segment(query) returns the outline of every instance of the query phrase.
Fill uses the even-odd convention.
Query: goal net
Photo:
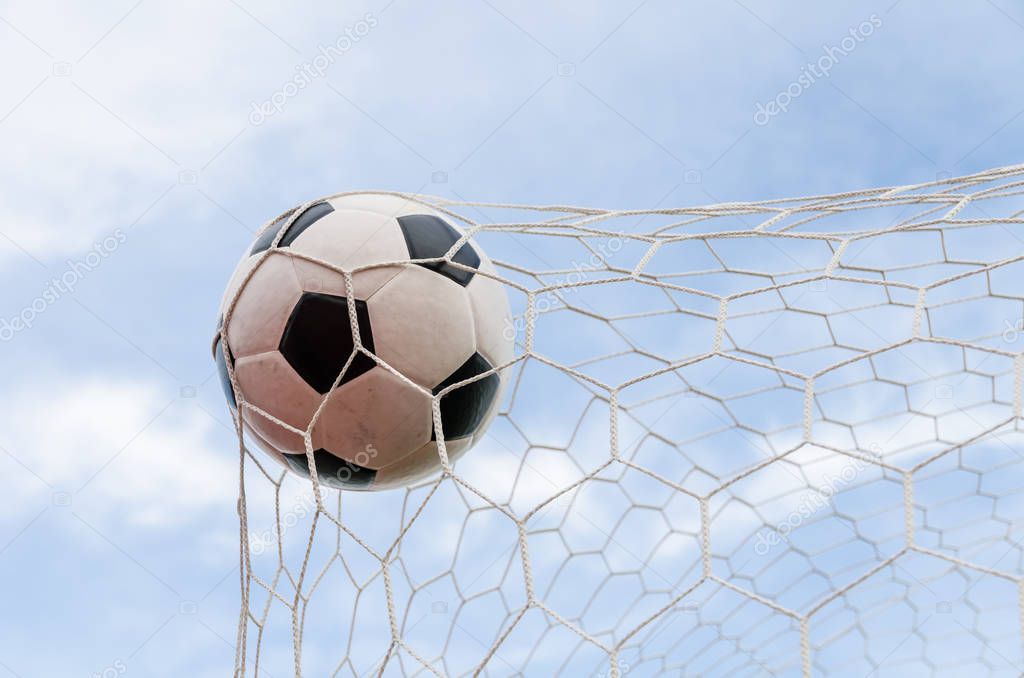
[[[797,199],[638,210],[485,204],[406,196],[447,214],[493,257],[512,304],[516,359],[504,367],[510,386],[488,436],[440,476],[402,491],[338,492],[284,472],[241,439],[241,610],[235,667],[238,676],[499,676],[1018,675],[1024,660],[1024,434],[1021,427],[1024,332],[1024,165],[920,184]]]

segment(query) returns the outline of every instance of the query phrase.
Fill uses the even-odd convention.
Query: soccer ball
[[[304,435],[308,430],[319,482],[340,489],[381,489],[405,486],[441,469],[437,439],[442,436],[451,462],[478,441],[495,415],[506,381],[499,368],[513,357],[509,304],[501,283],[480,273],[495,273],[492,264],[477,245],[468,241],[445,259],[462,235],[446,217],[414,201],[385,194],[357,194],[324,200],[285,213],[265,227],[238,264],[222,300],[214,354],[229,405],[240,412],[244,431],[270,455],[301,476],[310,477]],[[477,377],[440,397],[441,431],[435,429],[431,402],[444,388]],[[233,392],[227,365],[232,364],[240,392]],[[388,367],[358,350],[359,344]]]

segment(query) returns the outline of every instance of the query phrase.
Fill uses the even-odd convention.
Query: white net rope
[[[236,675],[648,676],[675,675],[1018,675],[1024,663],[1024,433],[1021,428],[1024,333],[1024,165],[921,184],[799,199],[629,211],[485,204],[406,195],[449,215],[492,257],[512,303],[516,354],[502,369],[510,387],[487,437],[451,467],[442,446],[443,475],[408,489],[376,493],[338,492],[286,473],[241,438],[241,606]]]

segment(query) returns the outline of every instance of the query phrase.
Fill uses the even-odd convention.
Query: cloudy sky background
[[[5,598],[0,619],[0,676],[92,675],[123,663],[131,676],[226,675],[232,663],[237,594],[237,453],[208,350],[220,293],[237,258],[263,221],[311,197],[350,189],[377,188],[484,201],[575,204],[630,208],[775,198],[929,180],[1020,162],[1024,154],[1024,7],[1004,0],[967,3],[902,0],[827,7],[808,2],[555,2],[536,7],[498,0],[307,3],[285,7],[259,0],[103,2],[86,6],[59,0],[0,2],[0,264],[0,321],[7,323],[44,296],[50,284],[100,247],[103,262],[34,312],[32,326],[5,336],[0,351],[5,380],[0,411],[0,488],[7,500],[0,518],[0,574]],[[765,125],[755,124],[755,112],[800,77],[801,69],[874,14],[882,21],[874,33]],[[256,125],[252,105],[269,99],[319,52],[370,15],[375,25],[317,79]]]

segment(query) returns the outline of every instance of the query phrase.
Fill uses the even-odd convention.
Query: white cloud
[[[302,59],[232,3],[213,4],[193,1],[165,7],[157,3],[142,3],[126,15],[129,5],[119,9],[49,7],[44,3],[17,3],[4,9],[5,23],[0,23],[0,57],[16,65],[0,99],[0,143],[5,149],[0,175],[7,197],[0,209],[0,230],[21,247],[42,259],[70,256],[87,249],[98,236],[133,223],[184,172],[202,170],[247,124],[249,101],[263,99],[293,75],[291,67]],[[0,248],[0,259],[21,254],[4,242]]]
[[[3,446],[48,486],[31,478],[28,471],[15,467],[0,480],[4,495],[14,499],[7,504],[28,510],[50,500],[51,492],[71,492],[74,509],[94,518],[116,518],[117,522],[147,526],[170,526],[193,520],[213,509],[232,505],[237,493],[237,456],[224,429],[190,401],[162,391],[152,384],[124,379],[109,380],[93,377],[42,379],[8,390],[8,405],[2,414]],[[15,521],[20,513],[5,512],[4,517]],[[49,384],[61,384],[56,392]]]

